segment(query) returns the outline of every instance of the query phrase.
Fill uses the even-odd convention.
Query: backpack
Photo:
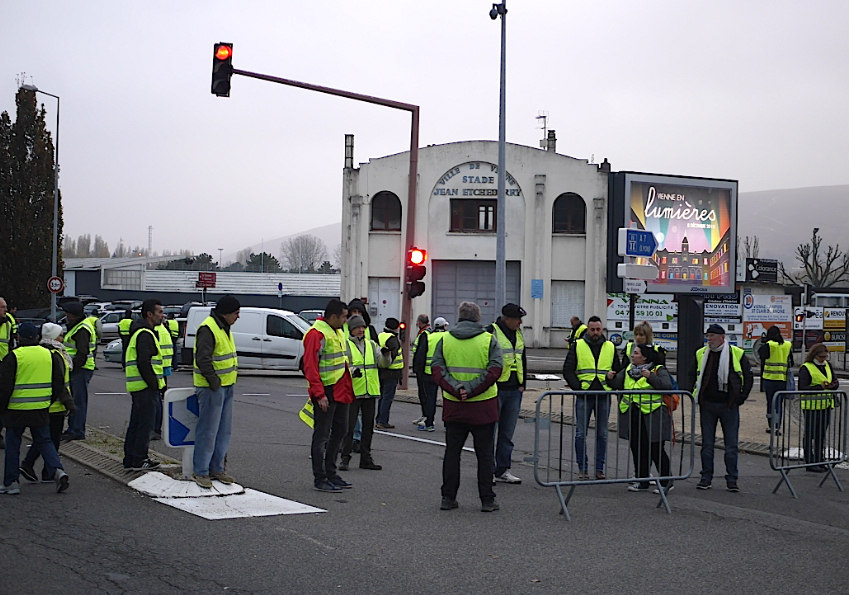
[[[678,407],[680,402],[680,395],[676,394],[665,394],[662,398],[664,404],[667,408],[670,414],[675,411]],[[671,381],[673,390],[681,390],[674,376],[670,374]]]

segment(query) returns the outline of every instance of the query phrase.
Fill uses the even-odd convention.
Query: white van
[[[293,312],[277,309],[254,307],[241,307],[239,318],[231,328],[237,351],[239,368],[302,371],[303,337],[310,328],[309,324]],[[190,309],[187,316],[182,361],[184,365],[192,365],[192,355],[198,327],[209,315],[212,308],[208,306],[197,306]]]

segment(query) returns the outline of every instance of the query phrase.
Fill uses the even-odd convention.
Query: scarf
[[[651,370],[654,364],[649,362],[641,365],[636,365],[632,363],[628,371],[629,377],[636,379],[642,377],[642,370]]]
[[[719,348],[715,349],[709,347],[704,351],[700,368],[703,372],[706,369],[709,353],[716,352],[720,353],[717,369],[717,377],[718,387],[720,392],[727,392],[728,388],[730,349],[727,339]],[[703,373],[699,375],[694,395],[697,401],[700,393],[703,377]]]
[[[40,342],[40,345],[53,350],[58,351],[62,355],[66,362],[69,373],[73,368],[73,364],[71,356],[67,352],[63,344],[55,340],[42,338]]]

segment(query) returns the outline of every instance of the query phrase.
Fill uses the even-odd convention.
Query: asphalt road
[[[670,496],[673,515],[656,508],[657,496],[627,492],[623,485],[580,487],[570,504],[571,524],[559,516],[555,491],[535,484],[532,467],[520,461],[533,451],[534,424],[518,424],[513,471],[525,480],[521,486],[496,486],[501,511],[481,514],[474,481],[474,456],[465,454],[458,510],[439,512],[442,447],[381,434],[375,437],[375,460],[385,468],[378,472],[354,469],[342,475],[356,487],[337,495],[313,491],[308,446],[311,431],[296,417],[307,390],[300,376],[275,373],[243,373],[239,377],[228,469],[244,486],[325,509],[328,513],[210,521],[161,504],[81,466],[67,462],[71,489],[57,496],[50,485],[24,484],[22,496],[0,496],[0,593],[346,593],[715,593],[846,593],[849,570],[841,559],[849,536],[849,496],[830,485],[815,487],[822,475],[800,473],[792,477],[800,498],[794,501],[785,488],[771,495],[778,478],[765,457],[740,457],[740,493],[695,490],[696,479],[678,483]],[[120,367],[101,363],[90,388],[89,424],[122,436],[129,413],[129,396],[101,394],[123,392]],[[440,441],[443,431],[422,435],[409,422],[418,415],[418,406],[396,402],[391,413],[396,433]],[[189,386],[191,375],[178,372],[171,386]],[[849,486],[849,472],[839,471],[841,480]]]

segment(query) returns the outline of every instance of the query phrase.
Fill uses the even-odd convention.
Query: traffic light
[[[229,97],[230,89],[230,81],[233,71],[232,60],[233,44],[220,42],[214,45],[211,92],[217,96],[222,97]]]
[[[423,294],[425,290],[425,284],[422,280],[426,274],[426,268],[424,265],[427,259],[427,251],[414,247],[408,251],[407,256],[405,282],[407,297],[411,299],[419,296]]]
[[[403,344],[406,339],[406,323],[400,321],[399,326],[399,341]]]
[[[805,314],[803,313],[797,313],[795,317],[797,323],[802,323],[805,319]]]

